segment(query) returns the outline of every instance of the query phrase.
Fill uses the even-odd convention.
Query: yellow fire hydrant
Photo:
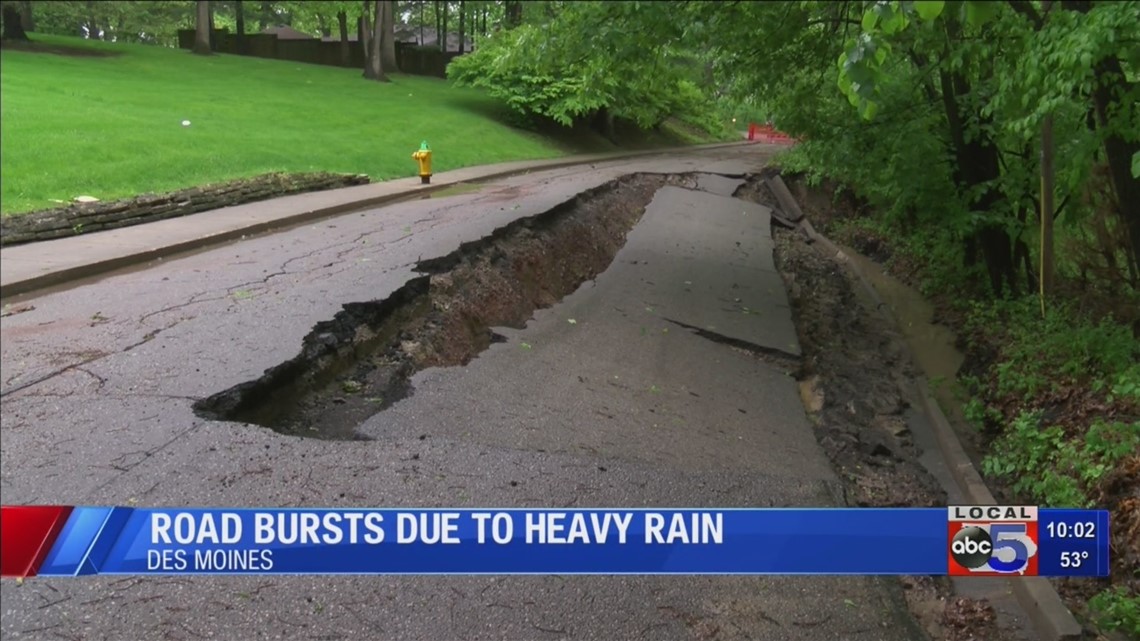
[[[412,154],[412,158],[418,162],[419,166],[419,175],[423,184],[429,184],[432,173],[431,166],[431,159],[432,153],[426,141],[423,141],[419,150]]]

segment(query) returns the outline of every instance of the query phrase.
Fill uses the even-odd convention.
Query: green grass
[[[7,214],[47,208],[80,195],[109,199],[170,190],[278,171],[325,171],[369,174],[375,181],[416,175],[411,155],[425,138],[434,150],[434,171],[515,160],[553,157],[577,150],[542,135],[513,128],[501,121],[502,107],[476,90],[454,88],[443,80],[394,74],[391,84],[368,82],[355,70],[233,56],[197,57],[186,51],[149,46],[88,42],[81,39],[33,34],[39,44],[107,50],[120,55],[104,57],[81,57],[7,49],[0,51],[0,150],[0,211]]]

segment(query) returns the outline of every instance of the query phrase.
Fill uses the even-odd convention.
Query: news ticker
[[[0,574],[7,577],[111,575],[358,574],[473,574],[806,575],[1109,576],[1109,516],[1107,511],[1040,508],[1029,506],[954,506],[947,508],[628,509],[197,509],[43,506],[3,506],[0,510]]]

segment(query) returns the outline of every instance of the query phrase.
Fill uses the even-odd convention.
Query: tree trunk
[[[383,82],[389,81],[384,72],[381,50],[381,45],[383,34],[384,12],[384,0],[376,0],[372,3],[366,0],[365,5],[364,31],[367,33],[366,58],[364,77],[368,79]],[[372,5],[371,9],[368,5]]]
[[[196,30],[195,41],[192,49],[192,53],[200,55],[211,55],[209,26],[210,24],[210,9],[208,0],[197,0],[196,7]]]
[[[15,6],[4,5],[2,9],[3,21],[3,31],[2,36],[4,40],[29,41],[27,34],[23,26],[19,10]]]
[[[25,32],[35,32],[35,26],[32,2],[29,0],[24,0],[20,2],[20,14],[21,26]]]
[[[435,0],[433,4],[434,13],[436,28],[435,27],[436,33],[437,46],[442,50],[443,45],[442,34],[442,26],[441,17],[442,19],[441,3],[439,0]]]
[[[341,10],[337,15],[339,28],[340,48],[340,52],[342,65],[347,67],[351,66],[351,55],[347,24],[347,13]]]
[[[595,115],[594,120],[595,129],[614,145],[618,144],[614,124],[614,117],[611,111],[605,108],[601,108]]]
[[[213,0],[207,3],[209,8],[208,13],[208,18],[209,28],[208,32],[209,38],[209,45],[212,52],[217,51],[217,40],[214,16],[214,11]]]
[[[246,53],[245,38],[245,32],[244,9],[242,0],[235,0],[236,27],[236,41],[237,53],[243,55]]]
[[[505,11],[504,22],[507,29],[516,27],[522,25],[522,15],[523,9],[522,2],[518,0],[506,0],[504,11]]]
[[[440,34],[441,51],[445,52],[449,51],[448,22],[448,18],[450,3],[446,0],[440,4],[442,4],[442,9],[441,26],[442,30]]]
[[[88,16],[88,39],[99,39],[100,35],[96,17],[95,1],[87,0],[86,5]]]
[[[1105,138],[1104,147],[1118,213],[1128,232],[1130,243],[1130,256],[1132,264],[1140,264],[1140,179],[1131,175],[1131,162],[1134,155],[1140,152],[1140,141],[1124,139],[1117,132]],[[1100,128],[1108,129],[1112,115],[1122,112],[1118,106],[1121,98],[1129,95],[1132,85],[1124,74],[1120,60],[1113,54],[1094,64],[1095,82],[1093,94],[1096,125]],[[1093,4],[1087,0],[1063,0],[1062,8],[1082,13],[1089,13]]]
[[[371,35],[372,31],[371,12],[370,5],[373,4],[371,0],[362,0],[363,4],[362,13],[358,22],[359,24],[358,40],[361,45],[364,58],[364,75],[367,79],[369,75],[369,70],[372,64],[371,57]]]
[[[465,53],[465,43],[466,11],[465,0],[460,0],[459,5],[459,36],[458,53],[461,54]]]
[[[387,72],[398,72],[398,62],[396,56],[395,33],[395,2],[391,0],[383,0],[381,8],[381,22],[380,26],[381,40],[381,67]]]
[[[1140,264],[1140,178],[1133,177],[1131,171],[1132,156],[1140,152],[1140,142],[1125,139],[1117,132],[1105,138],[1104,147],[1119,217],[1128,231],[1132,261]],[[1094,66],[1096,82],[1093,94],[1099,128],[1108,129],[1112,115],[1120,113],[1119,97],[1129,95],[1130,87],[1118,58],[1112,57],[1102,61]]]
[[[424,41],[425,10],[426,4],[426,0],[422,0],[419,3],[419,37],[418,44],[423,47]]]
[[[1046,297],[1052,293],[1054,268],[1053,247],[1053,218],[1054,204],[1053,193],[1054,189],[1053,168],[1053,116],[1050,114],[1045,116],[1042,127],[1041,146],[1041,186],[1040,221],[1041,225],[1040,272],[1040,293],[1042,310],[1044,314]]]
[[[958,96],[968,95],[970,89],[964,77],[957,73],[942,71],[940,75],[943,102],[948,122],[955,160],[954,177],[961,193],[969,193],[997,179],[1000,173],[999,152],[988,136],[980,135],[967,142],[958,103]],[[1017,293],[1017,288],[1012,242],[1004,226],[993,222],[982,223],[972,238],[966,239],[966,256],[968,264],[974,264],[979,248],[986,266],[993,294],[1003,296],[1004,284],[1008,284],[1011,293]],[[1002,196],[992,186],[986,188],[976,203],[969,204],[981,212],[991,212]]]

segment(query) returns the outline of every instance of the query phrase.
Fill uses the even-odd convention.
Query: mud
[[[357,439],[356,426],[413,392],[409,380],[416,372],[429,367],[465,365],[497,339],[494,327],[523,328],[536,310],[551,306],[606,269],[657,190],[667,184],[694,187],[696,176],[633,174],[592,189],[540,215],[516,221],[445,256],[420,262],[415,271],[422,273],[385,299],[347,304],[333,319],[317,324],[303,340],[300,354],[258,377],[195,403],[195,412],[206,418],[262,425],[287,434],[329,439]]]
[[[904,416],[912,403],[901,390],[907,389],[913,373],[900,338],[866,309],[842,266],[814,249],[798,233],[774,225],[776,263],[787,285],[804,354],[800,371],[801,389],[815,424],[816,436],[847,485],[848,501],[853,506],[945,506],[945,493],[917,460],[921,453],[913,442]],[[758,179],[749,180],[736,195],[769,206],[775,206],[775,199]]]
[[[816,249],[800,231],[787,229],[774,222],[775,258],[787,286],[803,354],[799,375],[801,395],[817,438],[842,481],[848,506],[886,507],[939,507],[947,505],[946,493],[918,460],[922,453],[913,441],[905,417],[917,401],[909,397],[914,371],[902,338],[882,321],[842,266]],[[954,641],[981,639],[1004,641],[1016,638],[1015,632],[998,627],[994,608],[983,599],[956,597],[947,578],[922,576],[897,579],[911,611],[931,639]],[[750,178],[734,195],[778,209],[777,201],[763,182],[771,172]],[[814,207],[803,207],[815,225]],[[799,203],[805,203],[805,194],[792,190]],[[816,192],[813,203],[828,201]]]

